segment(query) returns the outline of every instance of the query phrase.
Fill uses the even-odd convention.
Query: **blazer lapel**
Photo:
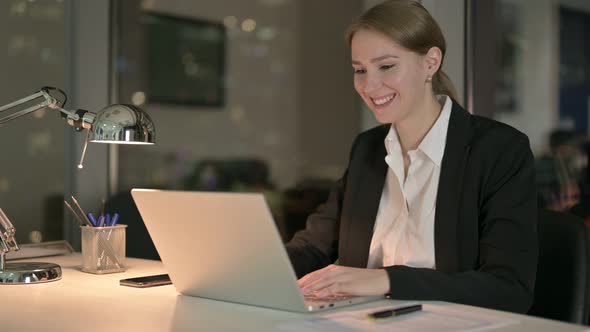
[[[469,144],[472,130],[469,118],[470,114],[462,108],[453,99],[453,107],[450,119],[444,156],[442,162],[436,203],[435,224],[435,258],[437,270],[451,272],[458,271],[458,252],[457,235],[458,211],[463,188],[462,179],[469,152]],[[387,172],[387,165],[384,159],[387,154],[384,143],[389,127],[384,125],[375,141],[375,147],[367,161],[359,180],[360,184],[353,200],[356,207],[351,213],[351,224],[340,257],[342,265],[365,268],[367,264],[374,225]]]
[[[470,114],[462,108],[453,100],[453,106],[450,118],[445,149],[441,167],[436,204],[435,221],[435,253],[436,269],[445,272],[454,272],[458,270],[459,264],[459,249],[457,233],[458,215],[463,188],[463,179],[470,149],[469,144],[472,130],[470,120]]]
[[[376,217],[386,176],[387,169],[387,165],[384,159],[387,154],[384,141],[390,127],[385,124],[375,137],[375,141],[371,145],[372,150],[368,152],[369,157],[363,170],[363,174],[359,174],[359,186],[354,199],[356,208],[351,212],[352,216],[352,220],[348,235],[346,250],[346,254],[341,256],[344,265],[365,268],[367,265],[370,246]]]

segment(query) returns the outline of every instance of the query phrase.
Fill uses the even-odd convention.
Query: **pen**
[[[91,222],[92,226],[97,227],[98,225],[97,221],[92,213],[88,213],[88,215],[87,215]]]
[[[74,210],[68,202],[64,200],[64,202],[69,211],[73,214],[80,224],[81,225],[85,225],[85,223],[84,222]]]
[[[111,226],[115,226],[117,223],[119,216],[119,214],[118,213],[114,213],[114,214],[111,221]]]
[[[72,200],[77,208],[80,210],[81,214],[84,218],[83,219],[86,223],[87,225],[92,226],[92,223],[91,223],[83,209],[81,207],[77,200],[76,200],[74,196],[71,196]]]
[[[398,316],[422,310],[422,305],[420,304],[416,304],[418,305],[412,305],[403,307],[388,309],[376,312],[370,313],[368,316],[373,319],[378,319]]]
[[[105,217],[104,215],[101,215],[98,220],[97,223],[99,224],[96,226],[100,227],[104,227]]]

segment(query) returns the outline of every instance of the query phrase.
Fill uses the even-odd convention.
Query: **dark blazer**
[[[384,266],[389,275],[391,296],[397,299],[428,300],[441,300],[523,313],[527,312],[532,303],[538,252],[536,197],[534,163],[527,136],[508,125],[470,114],[453,101],[437,195],[435,218],[435,257],[436,269],[416,268],[405,266]],[[340,265],[366,268],[374,224],[387,172],[385,140],[390,125],[383,125],[362,133],[356,138],[351,151],[348,168],[331,193],[327,202],[308,218],[306,229],[297,233],[286,247],[298,277],[326,266],[338,259]]]

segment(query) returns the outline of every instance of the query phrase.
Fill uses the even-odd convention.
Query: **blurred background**
[[[76,169],[83,134],[75,133],[53,111],[40,111],[0,127],[0,206],[17,227],[17,240],[21,243],[66,239],[77,248],[79,232],[64,209],[63,198],[74,194],[88,210],[99,211],[104,198],[107,210],[121,213],[121,222],[128,224],[128,257],[158,258],[128,191],[135,187],[189,190],[259,192],[265,195],[284,241],[305,225],[306,216],[325,200],[331,186],[343,173],[354,136],[376,124],[353,90],[349,50],[344,40],[344,30],[355,16],[380,1],[364,0],[100,0],[7,0],[0,2],[0,106],[19,99],[47,85],[64,88],[70,97],[69,108],[99,109],[111,103],[132,103],[148,111],[158,129],[156,146],[89,146],[85,169]],[[548,209],[575,213],[587,219],[590,214],[590,175],[588,171],[590,114],[590,0],[423,0],[424,4],[439,22],[447,38],[448,50],[444,68],[454,81],[462,103],[474,113],[505,122],[528,134],[536,158],[539,203]]]

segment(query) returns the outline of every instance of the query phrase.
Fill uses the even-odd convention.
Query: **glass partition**
[[[57,111],[39,111],[25,117],[17,119],[0,127],[0,205],[17,229],[16,238],[19,243],[37,242],[63,239],[63,215],[64,171],[64,122]],[[45,85],[64,88],[65,82],[65,70],[64,51],[66,43],[64,19],[64,1],[42,1],[8,0],[0,2],[0,44],[3,50],[0,54],[0,69],[2,80],[0,92],[0,105],[4,105],[34,93]],[[0,116],[11,114],[4,112]]]
[[[344,30],[354,17],[361,12],[362,1],[260,0],[154,1],[120,1],[116,3],[117,20],[115,70],[117,101],[139,105],[148,111],[157,126],[157,144],[153,147],[118,147],[118,191],[109,201],[109,206],[123,212],[131,222],[127,233],[133,238],[128,245],[129,256],[157,258],[145,229],[130,198],[129,189],[139,187],[185,190],[261,192],[265,195],[284,240],[288,240],[296,230],[303,228],[307,215],[326,199],[332,183],[343,174],[352,142],[360,127],[359,103],[353,88],[349,51],[344,39]]]

